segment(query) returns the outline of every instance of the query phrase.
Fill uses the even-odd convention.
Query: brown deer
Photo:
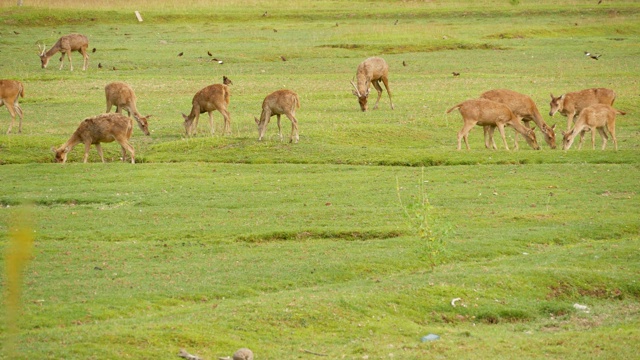
[[[530,129],[530,122],[534,121],[543,134],[545,140],[552,149],[556,149],[555,132],[554,134],[555,124],[551,127],[546,124],[535,103],[529,96],[507,89],[495,89],[483,93],[480,97],[486,99],[498,102],[507,105],[514,114],[519,117],[526,127]],[[514,147],[518,149],[517,137],[519,133],[516,131],[514,139]],[[487,137],[491,131],[488,127],[484,127],[485,137]],[[491,136],[490,140],[494,148],[496,148],[495,143]]]
[[[15,121],[16,114],[20,117],[18,133],[21,133],[23,114],[22,110],[18,103],[19,97],[24,97],[24,87],[21,82],[14,80],[0,80],[0,106],[5,105],[11,116],[11,122],[8,129],[7,134],[10,134]]]
[[[85,147],[83,162],[87,163],[91,144],[95,144],[97,151],[103,163],[104,161],[103,152],[100,144],[116,141],[122,146],[122,161],[125,161],[126,150],[131,155],[131,164],[135,163],[135,154],[134,149],[129,142],[133,129],[133,122],[130,118],[118,113],[110,113],[84,119],[66,143],[57,148],[52,147],[55,157],[55,161],[65,163],[67,159],[67,155],[73,148],[76,144],[83,143]]]
[[[144,117],[139,113],[136,107],[136,96],[132,88],[128,84],[121,82],[111,82],[105,86],[106,106],[106,113],[109,113],[114,105],[116,106],[116,113],[121,113],[123,109],[127,111],[130,118],[132,114],[138,124],[139,128],[143,131],[146,136],[150,135],[148,127],[148,119],[153,115],[148,115]]]
[[[624,115],[627,113],[614,109],[610,105],[602,104],[596,104],[582,109],[578,118],[573,128],[567,132],[563,132],[563,150],[568,150],[571,146],[575,138],[579,134],[583,135],[586,128],[591,129],[592,141],[592,148],[595,149],[595,135],[596,129],[600,134],[603,140],[602,147],[603,151],[606,147],[608,137],[605,130],[605,126],[613,140],[615,150],[617,150],[617,141],[615,133],[615,118],[617,114]],[[581,136],[579,147],[581,149],[583,137]]]
[[[231,133],[230,115],[227,109],[230,102],[230,90],[228,86],[224,84],[215,84],[206,87],[197,92],[192,99],[192,109],[188,116],[183,113],[184,125],[187,136],[190,136],[197,128],[198,120],[201,113],[207,112],[209,116],[209,121],[212,136],[215,130],[212,111],[217,110],[222,114],[224,120],[224,133],[227,134]]]
[[[41,67],[46,68],[49,62],[49,59],[58,52],[61,52],[60,63],[60,71],[63,67],[63,62],[64,56],[66,53],[70,66],[70,70],[73,71],[73,67],[71,57],[71,52],[76,51],[80,52],[83,56],[84,59],[83,70],[86,70],[89,57],[87,51],[89,44],[87,37],[81,34],[70,34],[61,37],[49,50],[45,52],[47,46],[42,46],[40,50]]]
[[[266,96],[262,104],[262,110],[260,119],[254,117],[256,123],[258,127],[259,137],[259,142],[263,138],[268,124],[272,115],[276,115],[280,140],[282,140],[282,136],[280,119],[282,114],[286,115],[292,123],[292,131],[290,137],[290,142],[293,142],[295,138],[295,143],[299,142],[298,126],[298,122],[295,116],[296,109],[300,109],[300,103],[298,95],[293,91],[284,89],[286,90],[278,90]]]
[[[379,82],[382,81],[388,94],[390,101],[391,109],[395,109],[392,101],[392,95],[389,88],[388,79],[388,75],[389,67],[385,60],[379,57],[370,57],[358,65],[356,74],[357,86],[352,80],[350,82],[354,88],[353,94],[357,96],[361,109],[363,112],[367,110],[367,100],[369,95],[370,85],[372,83],[379,95],[373,108],[377,109],[378,103],[382,94],[382,89]]]
[[[603,104],[612,106],[617,96],[613,90],[605,88],[592,88],[574,92],[567,93],[555,98],[552,93],[550,94],[551,98],[549,115],[553,116],[556,112],[560,112],[560,114],[567,117],[567,131],[572,127],[574,117],[580,113],[585,108],[597,104]]]
[[[509,150],[505,135],[504,128],[505,125],[510,125],[523,136],[529,145],[535,150],[539,150],[540,148],[536,140],[534,129],[527,128],[521,123],[519,118],[504,104],[485,99],[471,99],[458,104],[447,110],[447,114],[458,108],[464,120],[463,128],[458,133],[458,150],[461,150],[461,141],[463,137],[468,151],[470,148],[468,142],[468,134],[474,125],[485,126],[498,127],[506,149]]]

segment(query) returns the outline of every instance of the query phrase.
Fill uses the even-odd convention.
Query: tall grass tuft
[[[444,261],[446,254],[446,245],[444,238],[449,229],[440,221],[436,210],[429,201],[427,192],[425,187],[424,172],[424,166],[421,170],[420,182],[418,185],[418,195],[413,197],[413,202],[405,204],[400,194],[400,186],[398,178],[396,176],[396,190],[399,202],[405,215],[409,229],[421,242],[421,259],[427,262],[432,270],[435,266]]]

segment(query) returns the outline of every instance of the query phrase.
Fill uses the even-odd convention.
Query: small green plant
[[[432,269],[439,263],[442,262],[446,251],[446,244],[443,237],[446,233],[446,228],[439,223],[436,210],[429,201],[427,192],[425,188],[424,171],[424,167],[422,167],[420,181],[418,188],[418,194],[414,197],[414,201],[405,205],[400,194],[400,184],[396,176],[396,188],[398,199],[406,217],[409,228],[421,241],[422,257],[426,260]]]

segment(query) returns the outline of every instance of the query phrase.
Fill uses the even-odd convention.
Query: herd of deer
[[[551,149],[556,149],[554,126],[547,126],[534,102],[529,96],[505,89],[486,91],[477,99],[471,99],[458,104],[447,110],[447,114],[458,108],[465,122],[457,137],[459,151],[463,138],[468,149],[468,134],[475,125],[484,127],[485,147],[497,149],[493,137],[494,129],[498,128],[506,149],[509,149],[504,132],[505,124],[513,127],[516,132],[514,147],[518,148],[517,137],[520,133],[533,149],[540,150],[533,127],[528,124],[532,121],[536,123]],[[76,144],[85,144],[84,162],[87,162],[90,145],[95,143],[99,156],[104,160],[100,143],[117,141],[122,146],[122,160],[125,161],[126,151],[130,153],[131,163],[135,163],[135,152],[129,141],[133,131],[131,115],[145,135],[149,135],[148,120],[152,115],[142,116],[137,110],[135,93],[128,84],[120,82],[111,82],[105,88],[107,108],[105,114],[84,119],[66,143],[57,148],[52,148],[57,162],[66,162],[67,155]],[[563,149],[568,150],[579,133],[581,148],[585,131],[592,131],[592,148],[595,148],[595,131],[599,132],[603,140],[602,150],[606,147],[609,131],[617,151],[617,140],[615,134],[615,118],[617,114],[626,115],[621,111],[611,108],[616,96],[614,91],[604,88],[592,88],[555,97],[551,93],[550,116],[558,112],[567,118],[567,131],[563,133]],[[192,108],[189,115],[183,114],[185,131],[188,137],[196,131],[200,113],[207,112],[212,136],[214,132],[212,112],[217,110],[223,115],[225,135],[231,132],[230,114],[228,110],[231,80],[224,76],[222,84],[209,85],[197,92],[192,100]],[[298,95],[290,90],[278,90],[265,97],[260,118],[255,118],[260,140],[264,137],[270,118],[276,114],[280,140],[282,140],[280,116],[286,115],[292,123],[290,142],[299,142],[298,123],[295,113],[300,106]],[[389,97],[390,107],[394,109],[388,78],[389,66],[381,57],[370,57],[358,65],[356,75],[356,83],[350,81],[362,111],[367,111],[367,102],[371,84],[377,91],[378,95],[374,108],[378,106],[382,93],[381,81],[384,85]],[[48,52],[44,46],[39,52],[42,68],[46,68],[51,57],[60,52],[60,70],[66,53],[72,71],[71,52],[78,50],[84,57],[83,71],[88,67],[88,38],[80,33],[62,36]],[[17,114],[20,118],[18,133],[22,128],[23,113],[18,101],[19,97],[24,97],[24,88],[21,82],[14,80],[0,80],[0,106],[6,104],[12,119],[6,134],[10,134]],[[112,106],[116,106],[116,114],[110,114]],[[122,116],[122,110],[126,110],[129,117]]]

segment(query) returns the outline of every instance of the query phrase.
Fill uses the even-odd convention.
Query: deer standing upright
[[[230,90],[228,86],[224,84],[214,84],[206,87],[197,92],[192,99],[192,108],[189,115],[182,114],[184,121],[184,125],[187,136],[190,136],[197,128],[198,120],[201,113],[208,112],[211,135],[213,135],[215,131],[212,112],[216,110],[222,114],[224,121],[224,133],[229,135],[231,131],[230,118],[230,114],[227,109],[230,102]]]
[[[83,66],[83,70],[86,70],[88,63],[89,55],[88,57],[87,49],[89,45],[88,38],[84,35],[75,33],[67,35],[61,37],[49,50],[45,52],[47,46],[42,46],[40,49],[41,51],[39,55],[41,60],[41,67],[46,68],[49,62],[49,59],[58,52],[62,53],[60,60],[60,71],[63,67],[63,60],[66,53],[70,66],[70,70],[73,71],[73,67],[71,57],[71,52],[76,51],[80,52],[83,56],[84,60]]]
[[[150,135],[148,127],[148,119],[153,115],[148,115],[144,117],[138,112],[136,105],[136,96],[132,88],[128,84],[121,82],[111,82],[105,86],[106,106],[106,113],[109,113],[114,104],[116,107],[116,113],[121,113],[123,109],[127,111],[130,118],[132,114],[138,125],[145,135]]]
[[[5,105],[11,116],[11,122],[6,134],[10,134],[15,121],[16,114],[20,117],[18,133],[21,133],[23,114],[22,110],[18,103],[19,97],[24,97],[24,87],[21,82],[14,80],[0,80],[0,106]]]
[[[549,115],[553,116],[556,112],[560,112],[560,114],[567,117],[567,130],[571,129],[574,117],[580,114],[583,109],[596,104],[603,104],[612,106],[617,96],[613,90],[605,88],[592,88],[574,92],[566,93],[558,97],[554,97],[553,94],[550,94],[551,98]]]
[[[267,126],[270,120],[271,116],[276,115],[279,134],[280,139],[282,140],[281,124],[280,119],[282,114],[286,115],[290,120],[292,124],[292,131],[290,137],[290,142],[295,141],[296,144],[299,140],[298,127],[298,121],[295,115],[296,109],[300,108],[300,103],[298,95],[294,92],[290,90],[282,89],[284,90],[278,90],[266,96],[262,104],[262,110],[260,119],[254,117],[256,123],[258,127],[259,137],[259,141],[262,139],[266,131]]]
[[[389,67],[385,60],[379,57],[370,57],[358,65],[356,74],[357,86],[353,81],[349,81],[354,88],[353,94],[357,96],[361,109],[363,112],[367,110],[367,101],[369,94],[369,85],[373,84],[378,93],[378,96],[373,109],[376,109],[382,93],[382,89],[379,82],[382,81],[387,91],[390,101],[391,110],[395,108],[392,102],[392,96],[389,88],[388,77]]]

